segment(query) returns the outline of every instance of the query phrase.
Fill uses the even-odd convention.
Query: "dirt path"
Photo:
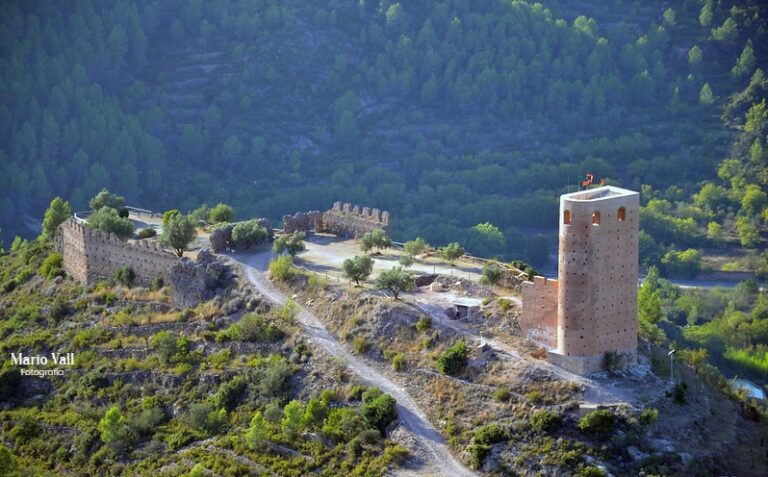
[[[349,368],[360,376],[365,382],[378,387],[396,399],[399,419],[407,429],[411,431],[423,446],[427,453],[428,460],[443,476],[450,477],[477,476],[465,468],[450,452],[442,437],[430,423],[419,407],[403,387],[392,381],[344,349],[328,331],[317,317],[302,307],[296,318],[311,340],[331,355],[342,359]],[[270,301],[280,305],[287,302],[288,298],[267,279],[260,270],[264,270],[264,253],[250,256],[232,257],[241,264],[247,278],[257,291]]]

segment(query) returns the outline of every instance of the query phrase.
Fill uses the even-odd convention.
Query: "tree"
[[[87,219],[86,224],[89,227],[107,232],[113,233],[122,239],[126,239],[132,235],[134,228],[133,222],[125,218],[120,217],[116,209],[105,206],[90,214]]]
[[[288,237],[284,235],[279,237],[274,241],[272,249],[273,253],[280,254],[286,253],[292,257],[306,249],[306,246],[304,242],[305,233],[300,231],[296,231]]]
[[[446,260],[453,266],[455,260],[464,255],[465,251],[458,242],[453,242],[448,245],[442,249],[440,253],[442,257]]]
[[[674,10],[670,7],[663,12],[663,16],[665,25],[670,26],[674,26],[676,23],[676,14]]]
[[[360,284],[360,280],[366,280],[372,272],[374,263],[373,259],[367,256],[356,256],[350,259],[347,259],[343,262],[342,267],[345,277],[351,280],[354,280],[358,287]]]
[[[661,318],[661,301],[659,293],[658,274],[658,269],[655,267],[651,267],[648,272],[646,278],[640,288],[638,295],[638,317],[640,321],[644,321],[650,323],[657,323]]]
[[[387,237],[383,230],[377,229],[365,234],[361,240],[361,249],[363,252],[367,252],[375,248],[379,251],[383,249],[391,247],[391,239]]]
[[[308,403],[304,413],[303,420],[306,426],[316,426],[321,424],[326,419],[328,412],[328,407],[326,401],[313,397]]]
[[[70,217],[72,214],[71,208],[69,202],[64,200],[57,196],[57,197],[52,200],[44,215],[42,225],[44,237],[49,238],[53,237],[58,226]]]
[[[429,244],[421,237],[417,237],[415,240],[411,240],[404,243],[404,252],[407,254],[415,257],[427,251],[431,248]]]
[[[16,456],[6,447],[4,445],[0,445],[0,477],[17,477],[21,475],[19,469],[19,467]]]
[[[506,248],[506,240],[503,234],[499,228],[489,222],[478,224],[471,228],[467,246],[475,256],[493,256],[503,253]]]
[[[389,290],[393,294],[393,298],[397,300],[400,292],[404,291],[407,292],[412,290],[415,286],[415,278],[401,267],[395,267],[387,271],[383,272],[377,277],[376,282],[377,287]]]
[[[209,218],[211,223],[223,223],[230,222],[234,216],[232,207],[222,203],[218,203],[214,208],[210,210]]]
[[[739,33],[738,29],[738,25],[732,17],[728,17],[721,26],[712,30],[712,35],[714,39],[722,42],[731,43],[735,41],[738,37]]]
[[[416,261],[414,256],[406,253],[405,253],[400,256],[398,261],[403,268],[408,268],[412,266],[415,262]]]
[[[104,416],[100,421],[98,425],[101,440],[106,444],[111,444],[123,438],[125,434],[125,419],[117,406],[112,406],[107,411]]]
[[[260,449],[269,437],[269,433],[268,424],[266,420],[262,415],[260,411],[256,411],[253,416],[250,422],[250,426],[245,435],[246,442],[251,449]]]
[[[482,274],[480,281],[481,284],[493,286],[499,283],[503,276],[503,271],[499,265],[495,263],[485,263],[483,267]]]
[[[756,64],[756,59],[751,41],[748,41],[734,66],[731,71],[736,78],[741,78],[752,74]]]
[[[161,244],[172,248],[178,257],[182,257],[190,242],[195,239],[196,235],[195,223],[189,216],[181,215],[176,215],[171,218],[166,226],[165,225],[159,240]]]
[[[688,56],[689,64],[694,65],[698,65],[702,63],[703,59],[703,51],[698,45],[694,45],[688,52]]]
[[[714,103],[715,99],[712,89],[708,83],[704,83],[700,91],[699,96],[699,101],[701,104],[710,105]]]
[[[713,11],[711,1],[707,1],[703,6],[700,12],[699,19],[700,25],[704,27],[708,27],[711,25],[713,18]]]
[[[161,358],[164,362],[169,363],[178,351],[177,340],[176,336],[167,330],[161,330],[151,339],[151,345],[153,349]]]
[[[747,191],[742,199],[741,206],[742,211],[749,217],[753,217],[761,213],[766,206],[768,206],[768,194],[762,190],[759,186],[752,184],[747,187]]]
[[[258,244],[267,239],[268,233],[266,229],[259,224],[259,220],[255,219],[253,219],[239,223],[232,228],[232,239],[237,247],[247,247]]]
[[[303,412],[300,403],[295,400],[293,400],[286,405],[283,411],[283,417],[281,421],[281,429],[286,438],[292,441],[294,439],[303,431],[304,427]]]
[[[89,205],[92,211],[97,211],[105,207],[107,207],[118,210],[125,207],[125,197],[111,193],[107,188],[102,188],[102,190],[94,197],[90,200]]]
[[[162,220],[163,226],[167,226],[171,218],[175,217],[176,216],[181,215],[181,212],[177,209],[172,209],[165,211],[162,215]]]
[[[739,239],[742,246],[746,248],[756,248],[760,241],[759,231],[757,228],[748,217],[741,216],[738,217],[736,222]]]

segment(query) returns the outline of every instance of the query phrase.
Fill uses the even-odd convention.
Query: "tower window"
[[[595,225],[600,225],[600,219],[601,221],[600,212],[598,211],[594,211],[592,215],[592,224]]]
[[[623,222],[625,219],[626,212],[624,207],[620,207],[618,210],[618,221]]]
[[[571,222],[571,214],[569,210],[564,210],[563,215],[563,223],[566,224],[570,224]]]

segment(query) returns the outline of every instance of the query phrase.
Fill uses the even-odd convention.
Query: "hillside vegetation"
[[[631,1],[595,2],[449,1],[410,2],[333,0],[320,4],[303,0],[250,2],[126,0],[103,2],[4,2],[0,9],[0,80],[5,87],[0,100],[0,219],[5,237],[35,235],[28,228],[54,194],[69,199],[77,210],[104,185],[128,198],[129,203],[160,209],[178,205],[183,211],[224,200],[244,216],[278,217],[285,212],[329,206],[336,199],[392,210],[394,238],[424,237],[433,243],[463,242],[472,253],[543,262],[553,241],[558,194],[574,189],[587,171],[612,183],[644,191],[644,259],[677,274],[698,257],[679,254],[690,248],[719,247],[759,249],[765,241],[766,115],[759,102],[766,97],[766,7],[762,1]],[[746,252],[739,266],[755,270],[762,262],[758,254]],[[490,236],[474,226],[490,222],[502,234]]]

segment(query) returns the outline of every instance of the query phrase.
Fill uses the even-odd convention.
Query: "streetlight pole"
[[[673,372],[674,368],[674,353],[677,351],[673,348],[668,354],[670,358],[670,380],[673,384],[674,382],[674,376]]]

